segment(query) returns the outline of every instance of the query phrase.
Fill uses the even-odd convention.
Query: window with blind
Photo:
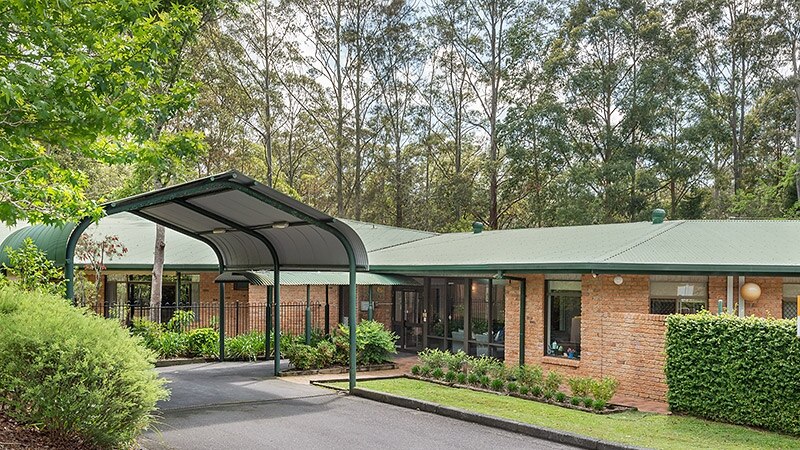
[[[707,281],[691,280],[667,280],[659,279],[650,281],[650,314],[692,314],[707,309],[708,302]]]

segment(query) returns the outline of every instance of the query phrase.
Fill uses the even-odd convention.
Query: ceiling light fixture
[[[214,228],[212,231],[213,234],[222,234],[226,233],[227,229],[223,228]]]
[[[278,221],[280,222],[275,222],[272,224],[272,228],[279,229],[284,229],[288,227],[289,226],[289,222],[285,221]]]

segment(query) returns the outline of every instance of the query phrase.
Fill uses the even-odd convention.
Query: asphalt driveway
[[[161,417],[158,430],[149,432],[139,442],[145,449],[264,449],[268,448],[295,449],[318,448],[330,449],[373,448],[384,449],[443,448],[456,447],[466,449],[566,449],[571,447],[465,422],[357,398],[314,386],[295,383],[272,377],[272,363],[231,363],[186,364],[158,369],[162,376],[170,380],[171,399],[161,405]]]

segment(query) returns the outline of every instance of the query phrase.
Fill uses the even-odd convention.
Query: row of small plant
[[[193,357],[216,358],[219,354],[219,331],[213,327],[199,328],[191,330],[190,326],[195,319],[193,311],[177,311],[167,324],[162,324],[143,319],[135,320],[131,329],[132,335],[140,337],[147,348],[152,350],[162,359],[181,357]],[[233,337],[227,337],[225,341],[226,351],[226,358],[236,360],[248,360],[255,361],[258,357],[265,357],[265,336],[263,332],[254,331]],[[286,346],[298,338],[287,335],[281,337]]]
[[[410,372],[415,376],[464,385],[468,385],[505,393],[568,405],[581,406],[599,411],[607,408],[618,386],[618,382],[610,377],[599,379],[588,377],[574,377],[566,379],[559,373],[551,371],[546,374],[540,366],[526,365],[510,368],[501,361],[487,356],[473,357],[461,351],[453,353],[436,349],[426,349],[419,353],[420,364],[412,367]],[[565,380],[572,395],[569,395],[562,390]]]
[[[310,346],[301,341],[294,342],[283,348],[283,352],[297,370],[320,369],[348,364],[349,358],[349,328],[342,324],[329,336],[319,336],[311,339]],[[356,326],[356,361],[358,365],[380,364],[388,361],[390,355],[396,353],[395,343],[398,338],[393,332],[386,330],[381,322],[363,320]]]

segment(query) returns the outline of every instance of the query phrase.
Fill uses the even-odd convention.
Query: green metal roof
[[[438,235],[438,233],[382,225],[346,219],[340,219],[346,224],[356,231],[356,232],[362,240],[368,252],[371,252],[433,237]]]
[[[280,271],[280,285],[349,285],[349,272]],[[412,278],[400,275],[390,275],[362,272],[357,272],[356,277],[357,285],[384,285],[393,286],[398,285],[413,286],[422,285],[419,281]],[[263,286],[274,286],[274,273],[270,271],[248,271],[246,272],[226,272],[217,277],[215,281],[220,282],[247,281],[254,285]]]
[[[415,274],[434,272],[490,272],[500,270],[508,272],[554,272],[719,273],[800,274],[800,221],[743,220],[715,221],[695,221],[671,221],[658,224],[646,222],[599,225],[492,231],[477,234],[469,233],[446,234],[400,246],[370,253],[370,271]]]
[[[6,252],[7,247],[17,249],[21,247],[26,238],[31,238],[40,250],[44,252],[50,260],[54,261],[60,265],[64,264],[67,240],[75,224],[66,224],[60,227],[41,225],[25,226],[14,231],[5,238],[0,245],[0,265],[9,263],[8,256]]]

